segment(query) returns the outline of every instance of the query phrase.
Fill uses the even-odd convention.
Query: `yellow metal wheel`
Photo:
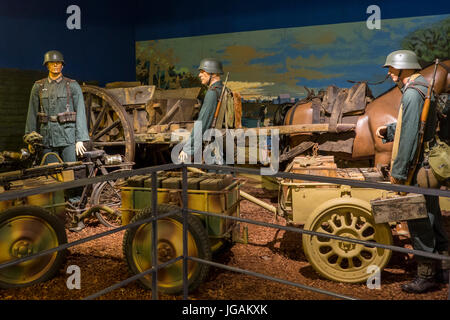
[[[303,234],[302,240],[304,251],[308,260],[316,271],[323,276],[331,280],[348,283],[356,283],[366,281],[371,274],[368,270],[369,266],[374,265],[383,270],[392,255],[392,251],[374,247],[369,247],[359,244]],[[304,227],[307,230],[333,235],[383,244],[392,245],[392,234],[388,224],[375,224],[371,212],[370,206],[367,202],[353,198],[341,198],[329,201],[318,207],[308,219]]]
[[[158,265],[183,255],[183,220],[179,208],[175,206],[164,204],[158,205],[158,214],[162,214],[175,211],[173,215],[159,219],[157,224],[158,242],[156,247],[157,249]],[[153,266],[152,259],[152,223],[145,223],[138,227],[127,230],[124,237],[123,248],[129,269],[132,273],[137,274],[149,269]],[[199,219],[189,214],[188,221],[188,234],[187,232],[188,255],[208,260],[211,260],[211,246],[205,228]],[[180,260],[162,269],[158,270],[158,291],[169,294],[176,294],[182,292],[183,286],[183,262]],[[188,261],[188,272],[187,276],[189,284],[189,290],[194,290],[206,277],[209,270],[209,266],[191,261]],[[151,217],[153,213],[150,209],[145,209],[132,219],[131,223]],[[152,276],[151,274],[139,279],[141,283],[147,289],[152,289]]]
[[[56,217],[51,215],[40,207],[24,206],[12,208],[0,213],[0,264],[2,264],[16,259],[23,258],[60,245],[67,242],[65,230],[63,224]],[[0,287],[7,288],[22,287],[45,281],[53,277],[63,263],[65,256],[65,251],[63,250],[14,265],[6,268],[0,269]]]

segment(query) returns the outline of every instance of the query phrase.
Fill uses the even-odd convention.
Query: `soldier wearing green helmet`
[[[80,86],[76,81],[63,76],[62,70],[65,63],[62,53],[56,50],[52,50],[45,53],[43,63],[49,72],[46,78],[36,81],[33,86],[30,95],[24,140],[27,140],[27,136],[36,132],[42,134],[43,154],[50,153],[45,162],[56,162],[59,160],[51,153],[55,153],[65,162],[75,162],[77,155],[83,155],[86,150],[83,144],[84,141],[89,141],[83,94]],[[76,202],[79,196],[73,196],[69,201]]]
[[[416,55],[413,51],[405,50],[398,50],[389,54],[383,67],[388,68],[388,73],[392,79],[402,91],[402,97],[397,122],[382,126],[377,129],[376,135],[383,139],[383,143],[393,142],[390,177],[391,183],[398,184],[404,184],[408,177],[408,173],[414,160],[419,140],[419,134],[420,118],[427,91],[429,85],[427,81],[419,72],[421,68]],[[416,219],[407,221],[409,231],[414,249],[432,253],[439,253],[448,256],[448,238],[442,224],[442,218],[438,197],[425,195],[428,218]],[[413,281],[402,286],[403,291],[413,293],[423,293],[437,288],[439,282],[448,283],[448,272],[450,267],[447,262],[443,262],[428,258],[416,256],[417,266],[417,275]],[[437,119],[436,108],[430,108],[424,134],[424,140],[432,145],[434,141],[434,136],[436,131]],[[420,168],[424,166],[422,154],[419,160],[419,168],[415,171],[412,184],[420,185]]]
[[[208,87],[197,121],[201,121],[201,134],[202,138],[206,130],[210,128],[214,119],[214,115],[220,96],[223,86],[221,79],[221,75],[223,74],[223,69],[221,61],[213,58],[206,58],[201,60],[198,68],[199,72],[198,76],[202,84]],[[194,148],[193,144],[195,133],[195,126],[182,150],[179,154],[178,159],[180,162],[184,162],[200,150]]]
[[[61,52],[55,50],[51,50],[51,51],[46,52],[44,56],[43,66],[47,66],[45,65],[49,62],[61,62],[64,66],[64,60],[63,56]]]
[[[26,125],[25,130],[26,135],[35,131],[40,133],[43,137],[44,153],[51,152],[55,152],[66,162],[71,162],[76,161],[76,155],[81,155],[86,151],[82,141],[89,141],[85,111],[84,100],[81,88],[76,81],[63,76],[62,70],[65,63],[62,53],[56,50],[52,50],[45,53],[43,64],[49,71],[48,77],[35,82],[31,91]]]

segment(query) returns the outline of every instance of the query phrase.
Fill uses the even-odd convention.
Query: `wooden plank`
[[[375,199],[370,201],[372,208],[375,223],[381,223],[403,221],[428,217],[425,202],[425,197],[421,194],[407,194],[406,196],[402,196],[392,193],[381,199]]]
[[[105,89],[108,93],[116,98],[121,105],[144,105],[150,100],[154,99],[155,90],[155,86],[137,86],[137,87]]]
[[[281,134],[308,133],[312,133],[317,132],[315,133],[328,132],[335,132],[333,127],[326,123],[322,124],[305,124],[293,125],[273,126],[267,127],[247,128],[243,131],[247,131],[251,130],[256,132],[256,134],[260,134],[261,131],[265,131],[269,132],[272,130],[278,130],[280,135]],[[339,124],[335,127],[337,132],[345,132],[354,130],[356,126],[355,124]]]
[[[124,88],[141,86],[141,82],[139,81],[129,81],[131,82],[123,81],[119,81],[115,82],[107,83],[104,87],[108,89],[113,88]]]
[[[165,100],[168,99],[196,99],[198,96],[200,92],[201,88],[199,87],[196,87],[192,88],[183,88],[179,89],[163,90],[157,89],[154,94],[154,99],[158,100],[159,99]]]
[[[163,117],[157,124],[158,125],[165,124],[174,114],[179,108],[181,105],[181,100],[178,100],[171,108]]]

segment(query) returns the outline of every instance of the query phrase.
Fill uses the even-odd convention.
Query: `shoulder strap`
[[[217,102],[219,102],[221,93],[223,86],[222,88],[217,86],[216,87],[214,83],[210,88],[212,90],[216,91],[217,97]],[[229,89],[226,86],[225,89],[225,94],[227,93]]]
[[[425,101],[426,95],[426,94],[421,91],[423,90],[421,90],[417,87],[413,85],[409,85],[406,89],[405,92],[407,89],[411,89],[409,88],[416,90],[421,96]]]
[[[63,77],[63,79],[66,83],[67,99],[66,108],[66,112],[69,112],[70,103],[70,99],[72,98],[70,87],[70,82],[76,81],[69,78]]]
[[[405,91],[410,88],[415,89],[421,96],[424,100],[426,97],[426,93],[425,93],[420,89],[416,86],[422,86],[428,89],[429,85],[427,82],[419,81],[415,80],[422,75],[418,73],[415,74],[410,77],[410,80],[406,86]]]
[[[39,93],[39,99],[40,109],[41,113],[44,113],[43,106],[42,97],[42,93],[44,86],[44,81],[46,80],[45,78],[43,79],[37,80],[35,83],[39,85],[39,90],[38,95]]]

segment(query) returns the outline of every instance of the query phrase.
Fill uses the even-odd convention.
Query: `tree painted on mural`
[[[155,44],[155,41],[149,41],[145,44],[140,44],[136,46],[136,74],[137,80],[146,85],[154,85],[158,88],[163,89],[175,89],[182,88],[197,87],[202,85],[196,75],[184,70],[176,70],[175,66],[177,62],[173,50],[170,48],[162,52]]]
[[[450,33],[450,17],[425,29],[420,29],[408,35],[402,42],[402,47],[405,49],[414,51],[418,55],[419,61],[422,66],[427,65],[433,62],[435,58],[445,59],[450,58],[450,42],[448,41]]]

